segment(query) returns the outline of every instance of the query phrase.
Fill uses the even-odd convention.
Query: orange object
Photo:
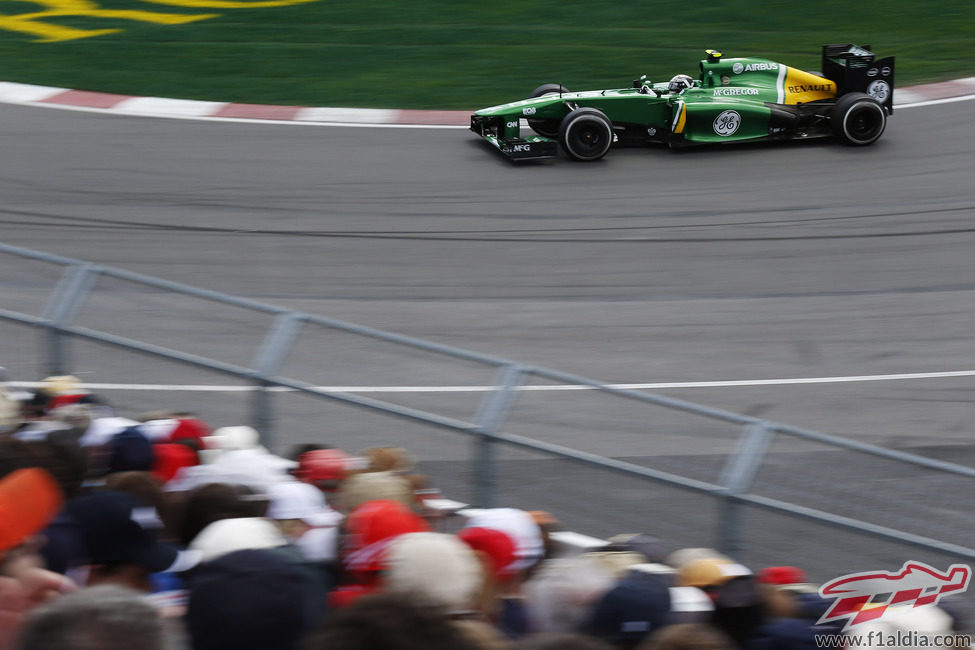
[[[57,514],[64,502],[58,485],[49,473],[39,468],[29,468],[15,471],[0,480],[0,554],[20,544],[32,535],[43,529]]]

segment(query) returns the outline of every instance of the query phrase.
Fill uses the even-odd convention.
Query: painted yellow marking
[[[252,2],[232,0],[143,0],[146,2],[157,4],[181,7],[196,8],[229,9],[244,9],[278,7],[289,6],[318,1],[316,0],[256,0]]]
[[[169,25],[187,23],[215,17],[220,14],[202,14],[192,15],[133,10],[118,10],[104,9],[91,0],[25,0],[45,8],[40,11],[13,15],[0,15],[0,29],[27,34],[38,37],[35,42],[55,42],[85,38],[119,32],[121,29],[103,29],[93,30],[76,28],[49,22],[45,19],[69,17],[88,17],[127,20]]]
[[[682,133],[685,127],[687,114],[686,105],[681,101],[678,118],[676,122],[676,125],[673,130],[673,133]]]
[[[784,83],[784,104],[791,104],[802,103],[835,97],[837,90],[836,84],[830,80],[794,68],[788,67]]]
[[[15,2],[24,2],[42,7],[41,10],[18,14],[0,14],[0,29],[35,36],[34,42],[59,42],[99,36],[125,31],[119,28],[85,29],[58,24],[49,19],[81,17],[122,20],[164,25],[179,25],[219,17],[219,13],[193,14],[167,13],[155,11],[104,9],[92,0],[7,0]],[[198,9],[242,9],[280,7],[304,4],[318,0],[257,0],[250,2],[239,0],[143,0],[148,3]]]

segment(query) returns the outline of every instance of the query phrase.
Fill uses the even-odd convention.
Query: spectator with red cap
[[[352,457],[338,449],[314,449],[305,452],[298,457],[298,466],[293,472],[294,476],[300,481],[314,485],[324,493],[330,506],[336,507],[336,498],[343,481],[350,475]]]
[[[170,433],[167,440],[169,442],[189,442],[198,450],[207,448],[206,438],[210,436],[212,432],[208,424],[194,414],[188,413],[177,413],[173,415],[176,420],[176,425]]]
[[[817,635],[837,635],[841,626],[827,625],[816,625],[819,619],[833,602],[820,598],[817,586],[808,583],[805,572],[796,566],[772,566],[759,571],[756,578],[766,621],[752,634],[745,646],[747,650],[802,650],[825,647],[816,639]]]
[[[383,554],[392,540],[403,534],[429,531],[429,527],[423,519],[401,503],[388,500],[377,500],[364,503],[351,512],[343,523],[339,540],[339,587],[331,593],[329,603],[330,607],[344,607],[365,594],[377,592],[380,588]]]
[[[199,464],[199,457],[197,451],[189,445],[177,442],[172,443],[157,443],[153,445],[154,459],[151,469],[152,474],[164,484],[171,480],[184,468],[192,467]]]
[[[516,545],[509,535],[499,530],[480,527],[467,527],[458,532],[457,537],[475,551],[481,563],[484,576],[484,590],[480,607],[491,621],[497,622],[501,614],[500,594],[508,591],[508,584],[517,574],[513,567],[516,560]]]
[[[522,585],[530,570],[543,559],[545,552],[544,539],[542,530],[534,517],[526,511],[514,508],[494,508],[478,511],[468,519],[467,527],[479,527],[504,532],[515,544],[515,558],[508,568],[513,574],[502,583],[498,598],[500,609],[497,620],[498,627],[510,638],[517,638],[530,632],[530,624],[525,606]]]

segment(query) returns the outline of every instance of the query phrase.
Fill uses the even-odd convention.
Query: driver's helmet
[[[678,74],[671,79],[669,83],[668,90],[671,92],[680,92],[693,86],[693,79],[691,76],[684,74]]]

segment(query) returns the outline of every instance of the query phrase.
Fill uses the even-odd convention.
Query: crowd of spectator
[[[351,453],[317,442],[300,445],[283,457],[261,447],[258,433],[246,425],[215,428],[191,413],[154,412],[131,419],[120,416],[72,376],[45,378],[38,390],[14,395],[0,391],[0,650],[371,650],[375,649],[474,650],[800,650],[827,647],[821,639],[843,627],[817,624],[829,605],[798,567],[765,567],[754,571],[709,548],[668,549],[665,541],[640,533],[609,537],[604,547],[576,553],[561,553],[552,539],[560,524],[552,513],[515,508],[469,509],[462,515],[445,515],[432,497],[431,483],[405,449],[380,446]],[[962,622],[934,606],[908,624],[928,635],[961,631]]]

